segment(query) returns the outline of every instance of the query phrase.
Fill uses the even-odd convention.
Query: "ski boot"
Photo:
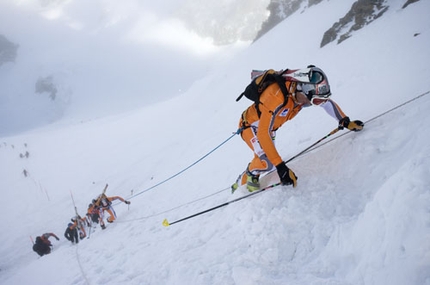
[[[257,191],[260,189],[259,176],[257,175],[253,175],[247,170],[238,177],[236,181],[231,187],[232,193],[234,193],[241,185],[246,184],[246,187],[250,193],[251,192]]]
[[[259,190],[260,189],[259,176],[255,175],[251,175],[253,174],[247,172],[247,177],[246,188],[247,188],[249,192],[254,192]]]

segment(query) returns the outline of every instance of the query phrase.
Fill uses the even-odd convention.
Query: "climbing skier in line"
[[[83,218],[79,215],[74,217],[71,220],[73,224],[74,227],[78,229],[78,233],[81,240],[82,239],[86,237],[85,225],[86,226],[88,226],[88,223],[86,217]]]
[[[49,239],[50,237],[54,237],[58,242],[59,238],[53,233],[45,233],[41,235],[36,237],[36,240],[33,246],[33,250],[39,255],[42,256],[50,253],[52,249],[51,250],[52,245]]]
[[[102,229],[106,229],[103,219],[103,211],[102,207],[98,206],[95,205],[96,201],[95,198],[92,202],[92,203],[89,204],[87,212],[87,216],[90,220],[91,224],[96,223],[94,224],[100,223],[100,225]]]
[[[74,222],[69,222],[65,231],[64,235],[67,240],[71,241],[72,244],[79,243],[78,234],[77,224]]]
[[[100,208],[100,212],[99,212],[101,219],[100,218],[101,225],[103,222],[104,214],[105,210],[109,215],[108,219],[107,217],[107,222],[112,223],[117,217],[115,212],[112,206],[112,202],[116,200],[119,200],[124,203],[129,205],[131,203],[120,196],[116,196],[108,197],[104,194],[101,194],[98,198],[93,200],[93,205],[96,207]],[[103,228],[104,227],[104,223],[102,227]]]
[[[99,223],[100,214],[99,213],[99,209],[96,207],[95,207],[93,203],[90,203],[87,210],[87,214],[86,215],[88,220],[91,224],[94,223]]]
[[[254,157],[245,170],[231,187],[233,193],[240,186],[245,184],[249,192],[260,190],[259,176],[264,173],[276,168],[278,174],[282,185],[291,185],[296,188],[297,182],[297,177],[293,171],[285,164],[278,152],[274,144],[276,131],[286,122],[294,118],[304,107],[308,107],[313,105],[320,106],[330,115],[338,121],[339,130],[345,128],[354,131],[360,131],[364,126],[363,122],[359,120],[352,121],[331,98],[331,93],[329,83],[325,74],[320,68],[310,65],[300,74],[306,74],[309,79],[305,82],[290,80],[285,80],[285,85],[288,96],[284,95],[283,88],[275,82],[269,85],[260,95],[258,106],[254,103],[243,112],[239,122],[239,126],[242,130],[241,137],[254,153]],[[280,75],[283,71],[278,72]]]

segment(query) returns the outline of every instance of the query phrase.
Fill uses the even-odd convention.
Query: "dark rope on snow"
[[[377,115],[370,119],[364,122],[365,126],[368,123],[388,114],[416,100],[429,94],[430,94],[430,90],[429,90],[411,99],[392,108],[378,115]],[[329,140],[319,145],[314,147],[303,153],[304,154],[312,151],[329,143],[352,132],[353,131],[348,131]]]
[[[241,130],[242,129],[239,129],[228,138],[220,144],[203,156],[187,167],[173,175],[162,181],[154,185],[135,194],[129,197],[128,199],[130,199],[149,191],[163,184],[184,172],[201,161],[212,153],[223,145],[228,141],[233,138],[236,134],[240,134]]]

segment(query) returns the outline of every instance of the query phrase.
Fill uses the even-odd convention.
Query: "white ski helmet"
[[[309,64],[308,68],[310,68],[309,79],[309,83],[304,81],[301,85],[301,90],[314,105],[318,105],[327,100],[331,95],[330,86],[327,77],[323,71],[319,68]]]

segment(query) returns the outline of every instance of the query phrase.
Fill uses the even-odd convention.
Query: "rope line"
[[[129,199],[137,196],[150,190],[155,188],[181,174],[208,156],[223,145],[237,134],[241,134],[240,133],[243,129],[239,129],[219,145],[202,157],[187,167],[177,173],[155,185],[136,194],[129,197]],[[215,195],[219,193],[230,189],[230,187],[225,188],[203,197],[161,212],[147,216],[129,220],[121,221],[115,221],[118,223],[123,223],[130,222],[147,219],[153,217],[170,212],[177,209],[208,198]],[[426,95],[430,94],[430,90],[419,95],[414,98],[392,108],[364,122],[367,123],[377,119],[385,115]],[[323,146],[328,143],[350,133],[350,131],[337,136],[306,151],[300,153],[288,161],[290,161],[303,155],[313,150]],[[78,246],[76,246],[76,256],[79,267],[83,278],[86,284],[90,284],[88,279],[85,273],[79,257]],[[270,171],[268,174],[273,171]]]
[[[378,115],[377,115],[370,119],[364,122],[366,126],[366,124],[379,118],[400,108],[426,95],[430,94],[430,90],[429,90],[409,100],[390,109]],[[305,154],[325,145],[333,141],[350,133],[352,131],[349,131],[342,134],[332,138],[331,139],[316,146],[303,153],[304,154]]]
[[[219,190],[211,194],[195,200],[189,202],[175,207],[168,210],[147,216],[129,220],[120,222],[128,222],[145,219],[157,216],[177,209],[191,204],[205,199],[215,195],[223,191],[230,190],[230,186],[221,190]],[[218,148],[229,140],[235,135],[240,133],[242,130],[240,129],[235,133],[214,149],[194,163],[189,166],[185,169],[165,180],[147,189],[142,191],[137,194],[130,197],[132,198],[156,187],[178,175],[182,173],[186,170],[200,161]],[[365,120],[365,124],[375,120],[387,114],[424,96],[430,94],[430,90],[409,100],[386,111],[366,121]],[[334,137],[325,142],[323,142],[293,158],[297,158],[323,146],[352,132],[348,130],[348,131],[344,133]],[[267,175],[273,172],[274,170],[268,172],[263,175]],[[292,161],[293,159],[288,160]]]
[[[182,204],[170,209],[147,216],[142,217],[128,220],[118,221],[114,221],[118,223],[123,223],[135,221],[142,220],[158,216],[162,214],[168,213],[172,211],[180,208],[186,206],[190,205],[194,203],[208,198],[222,192],[230,189],[230,187],[228,187],[217,191],[213,193],[195,200]]]
[[[366,123],[367,123],[374,120],[391,112],[412,102],[420,98],[425,96],[426,95],[430,94],[430,90],[429,90],[405,102],[390,109],[385,112],[374,117],[365,122]]]
[[[89,285],[91,283],[88,280],[88,279],[85,273],[82,265],[80,259],[78,249],[78,244],[76,244],[76,257],[81,273],[82,276],[85,282],[85,283]]]
[[[189,202],[175,207],[168,210],[147,216],[134,219],[130,220],[122,221],[120,222],[128,222],[150,218],[163,214],[164,214],[177,209],[183,207],[210,197],[215,195],[223,191],[230,190],[230,186],[214,193],[195,200]],[[375,120],[385,115],[418,99],[426,95],[430,94],[430,90],[423,93],[407,101],[388,110],[366,121],[365,120],[365,124]],[[325,142],[321,143],[318,145],[304,152],[300,155],[293,158],[297,158],[303,155],[323,146],[327,144],[352,132],[348,130],[348,131],[344,133],[334,137]],[[275,171],[273,170],[268,172],[263,175],[267,175]],[[223,144],[227,141],[232,138],[232,136],[226,140]],[[235,134],[240,133],[240,128]],[[291,161],[292,159],[288,160]]]
[[[241,129],[239,129],[228,138],[220,144],[203,156],[199,159],[182,170],[162,181],[154,185],[135,194],[129,197],[128,199],[130,199],[149,191],[163,184],[177,176],[181,174],[195,165],[211,154],[231,139],[237,134],[241,133]]]

